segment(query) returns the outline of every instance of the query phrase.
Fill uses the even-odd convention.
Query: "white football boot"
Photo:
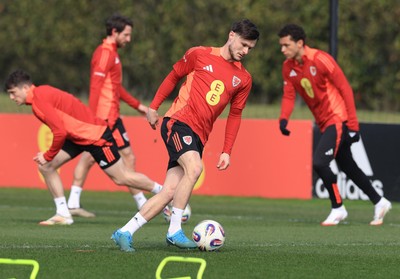
[[[380,201],[375,205],[374,215],[374,219],[370,222],[370,225],[377,226],[382,225],[384,216],[387,214],[392,207],[391,203],[386,198],[382,197]]]
[[[337,208],[333,208],[330,213],[326,220],[321,223],[322,226],[334,226],[340,224],[338,223],[346,218],[347,218],[348,214],[344,206],[343,204],[341,207]]]

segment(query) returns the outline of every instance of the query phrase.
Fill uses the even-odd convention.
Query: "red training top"
[[[240,126],[242,110],[244,109],[252,84],[252,78],[240,62],[227,62],[220,54],[220,48],[208,47],[195,47],[188,50],[185,54],[182,59],[175,63],[172,70],[160,86],[150,106],[153,109],[157,110],[161,104],[169,95],[173,90],[179,81],[185,76],[187,76],[186,80],[182,85],[178,95],[165,116],[173,118],[185,123],[191,127],[194,132],[198,135],[204,145],[207,141],[210,133],[217,118],[222,112],[229,102],[231,104],[226,126],[224,147],[223,152],[230,154]]]
[[[353,92],[342,70],[333,58],[327,53],[323,51],[305,46],[305,52],[302,58],[304,63],[300,65],[296,59],[286,59],[283,64],[282,74],[284,81],[283,94],[280,119],[289,119],[295,104],[296,91],[300,94],[310,109],[314,116],[317,124],[323,133],[328,126],[333,124],[347,121],[347,125],[350,130],[359,131],[359,125],[356,114]]]
[[[96,117],[91,110],[78,99],[70,94],[53,87],[46,85],[36,87],[32,85],[28,93],[26,100],[26,105],[32,105],[32,111],[37,118],[51,129],[53,136],[53,141],[48,151],[44,153],[44,157],[47,161],[51,161],[61,149],[66,139],[80,145],[103,145],[105,140],[101,139],[108,125],[102,120]]]
[[[137,109],[141,103],[139,101],[128,93],[122,85],[122,65],[117,51],[117,47],[116,43],[110,44],[104,39],[102,44],[98,46],[93,54],[91,64],[90,85],[89,106],[96,115],[102,119],[107,120],[110,127],[113,127],[117,119],[120,115],[120,98],[133,108]]]

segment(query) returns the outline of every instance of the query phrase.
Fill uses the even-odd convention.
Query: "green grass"
[[[277,119],[280,114],[280,105],[278,104],[273,105],[267,104],[248,103],[243,112],[243,118],[270,119]],[[358,110],[357,114],[360,122],[369,123],[400,123],[400,113],[374,111]],[[0,113],[31,113],[31,108],[27,106],[21,106],[19,107],[10,101],[7,95],[0,92]],[[314,119],[308,108],[304,105],[297,105],[290,119],[308,119],[312,120]],[[129,115],[138,116],[139,114],[137,111],[131,108],[125,103],[121,101],[121,115]],[[162,115],[167,111],[171,103],[170,101],[165,101],[159,109],[159,114]],[[222,113],[221,117],[226,118],[228,114],[228,108]],[[84,103],[87,103],[87,100],[83,100]],[[149,105],[145,100],[144,104]]]
[[[203,278],[398,278],[400,255],[400,207],[396,203],[381,227],[372,227],[368,225],[373,213],[373,206],[367,201],[345,201],[349,216],[346,222],[336,227],[322,227],[318,224],[326,217],[329,211],[329,202],[325,200],[275,200],[256,198],[211,197],[193,196],[191,200],[192,216],[184,228],[189,235],[196,223],[204,219],[214,219],[222,224],[226,232],[226,244],[217,252],[183,251],[165,244],[167,225],[162,216],[158,216],[134,235],[137,252],[130,254],[119,251],[110,239],[111,233],[130,219],[136,211],[132,198],[125,192],[85,192],[82,198],[85,207],[95,212],[98,217],[91,219],[76,218],[72,226],[41,227],[36,223],[54,214],[54,205],[48,192],[44,190],[0,188],[0,258],[25,259],[36,259],[40,265],[39,278],[155,278],[155,271],[161,260],[168,256],[198,257],[207,260],[207,265]],[[177,277],[190,275],[195,279],[198,265],[173,263],[167,265],[162,274],[163,278]],[[31,268],[24,266],[0,265],[0,278],[27,278]]]

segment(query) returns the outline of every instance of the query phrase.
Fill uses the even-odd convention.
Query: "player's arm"
[[[283,89],[283,94],[281,104],[281,111],[279,119],[279,126],[280,130],[283,135],[288,136],[290,135],[290,131],[286,128],[290,117],[293,111],[295,105],[296,93],[295,89],[293,85],[289,80],[288,76],[284,73],[288,70],[286,70],[284,65],[282,72],[283,80],[284,78]]]
[[[163,102],[171,93],[174,89],[180,80],[181,78],[176,72],[174,68],[167,76],[161,84],[158,89],[149,107],[147,114],[147,119],[150,125],[153,129],[156,129],[157,124],[158,126],[159,116],[157,110],[158,110],[160,106]]]
[[[147,106],[143,105],[140,101],[127,92],[127,91],[121,84],[120,93],[120,98],[125,102],[131,107],[135,109],[140,113],[142,114],[146,114],[148,110]]]
[[[198,47],[195,47],[188,50],[185,54],[179,61],[174,64],[172,71],[168,74],[159,87],[149,107],[149,108],[153,110],[157,110],[163,102],[172,92],[178,83],[182,78],[186,76],[193,71],[197,58],[197,50],[202,49]]]
[[[51,144],[48,150],[43,154],[43,158],[48,162],[52,160],[55,157],[62,147],[65,141],[67,136],[67,132],[62,121],[54,108],[51,103],[45,102],[41,102],[37,101],[33,108],[34,113],[49,127],[53,135],[53,139]]]
[[[326,55],[329,59],[327,63],[331,63],[332,67],[331,68],[327,67],[326,70],[329,74],[327,76],[332,83],[339,91],[345,103],[346,108],[348,116],[348,120],[347,125],[350,130],[359,132],[359,124],[356,113],[356,108],[355,104],[353,91],[345,75],[340,67],[332,57]]]
[[[157,111],[161,105],[165,100],[172,92],[181,79],[187,75],[194,70],[195,61],[197,60],[197,54],[195,50],[199,48],[190,48],[185,54],[179,61],[175,63],[172,70],[163,81],[157,91],[149,107],[147,115],[147,119],[151,127],[155,129],[159,121],[159,117]]]
[[[237,94],[232,97],[230,109],[227,120],[225,130],[225,137],[223,149],[217,166],[218,170],[224,170],[229,166],[230,162],[230,155],[232,151],[234,143],[237,137],[238,132],[241,124],[242,112],[244,108],[251,89],[252,80],[249,78],[242,88]]]

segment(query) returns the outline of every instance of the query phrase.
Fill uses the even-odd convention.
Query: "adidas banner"
[[[353,156],[358,165],[370,179],[373,186],[379,194],[384,196],[391,201],[400,201],[400,125],[388,124],[365,124],[360,124],[361,140],[352,145]],[[338,185],[342,198],[353,200],[368,200],[368,198],[338,167],[335,161],[332,161],[330,167],[337,176]],[[322,181],[314,171],[313,174],[313,197],[322,198],[328,198],[328,193],[324,186]],[[314,126],[313,131],[313,149],[314,151],[321,135],[318,127]]]

